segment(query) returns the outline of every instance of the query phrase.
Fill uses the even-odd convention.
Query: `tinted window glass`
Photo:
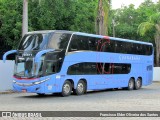
[[[114,52],[115,50],[115,41],[111,41],[106,39],[99,39],[97,45],[97,51],[106,52]]]
[[[59,72],[62,66],[64,55],[64,53],[62,52],[49,52],[51,53],[47,53],[45,56],[46,68],[46,74],[55,73]]]
[[[146,55],[151,55],[152,53],[152,47],[151,45],[147,45],[135,43],[128,42],[124,41],[110,40],[98,38],[90,37],[86,36],[74,35],[71,41],[69,49],[69,52],[73,51],[82,50],[89,50],[93,51],[108,52],[118,53],[129,54]]]
[[[82,75],[87,74],[85,75],[100,74],[126,74],[130,73],[131,68],[131,64],[115,63],[90,63],[86,62],[84,63],[80,63],[72,65],[68,68],[67,74],[72,75]]]
[[[106,74],[111,74],[112,73],[111,64],[112,63],[104,63],[103,73]]]
[[[20,43],[19,50],[27,50],[25,51],[32,50],[37,50],[44,49],[46,47],[48,39],[48,34],[28,34],[30,35],[25,35],[22,39],[22,41]]]
[[[51,36],[48,46],[49,48],[58,49],[64,49],[65,50],[67,48],[69,40],[70,40],[71,34],[63,33],[55,33]]]
[[[103,68],[103,63],[96,63],[97,74],[102,74]]]
[[[98,40],[98,39],[92,37],[88,37],[88,40],[89,50],[96,51],[97,50]]]
[[[124,64],[118,63],[114,63],[112,66],[112,74],[128,74],[130,72],[131,68],[131,64]]]
[[[79,64],[75,64],[69,67],[67,73],[67,74],[72,75],[79,75],[84,74],[83,67],[83,63],[77,63]]]
[[[119,53],[126,53],[126,49],[125,42],[121,41],[116,41],[116,52]]]
[[[140,55],[145,55],[145,51],[143,51],[143,48],[145,48],[144,46],[142,49],[142,44],[136,44],[136,50],[137,52],[136,53]]]
[[[132,48],[133,50],[132,45],[133,47],[132,43],[128,42],[126,42],[126,43],[125,47],[126,45],[125,49],[127,54],[132,54]]]
[[[146,45],[146,55],[151,55],[152,53],[153,49],[151,45]]]
[[[89,50],[88,39],[88,37],[87,36],[73,35],[70,45],[69,49],[69,53],[71,51],[84,50]]]
[[[86,63],[82,64],[85,66],[83,66],[84,74],[97,74],[96,65],[96,63]]]

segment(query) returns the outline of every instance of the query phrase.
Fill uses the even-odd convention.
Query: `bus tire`
[[[61,95],[64,97],[69,96],[70,95],[72,91],[72,87],[71,82],[67,80],[68,81],[65,81],[62,87],[62,91]]]
[[[84,81],[83,80],[79,80],[79,81],[75,90],[74,91],[75,94],[78,95],[83,95],[85,93],[86,89],[86,85]]]
[[[129,78],[131,79],[129,80],[127,89],[129,90],[133,90],[134,88],[134,83],[135,83],[133,78]]]
[[[141,88],[142,84],[142,82],[141,78],[138,78],[135,82],[135,84],[134,89],[137,90]]]

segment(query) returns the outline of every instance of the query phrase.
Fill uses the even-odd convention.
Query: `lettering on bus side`
[[[120,55],[119,58],[119,60],[135,60],[139,61],[140,59],[140,57],[138,56],[132,56],[124,55]]]

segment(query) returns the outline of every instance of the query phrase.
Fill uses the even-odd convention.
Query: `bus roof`
[[[29,34],[43,33],[47,33],[60,32],[61,33],[62,32],[67,33],[80,35],[94,37],[98,38],[102,38],[107,37],[111,40],[123,41],[136,43],[143,44],[154,45],[152,43],[140,41],[127,39],[112,37],[107,36],[92,34],[80,32],[78,32],[63,30],[41,30],[39,31],[34,31],[26,33]]]
[[[48,33],[59,32],[62,33],[60,32],[71,33],[72,35],[73,31],[61,30],[41,30],[39,31],[34,31],[28,32],[25,34],[30,34],[43,33]]]
[[[154,45],[152,43],[140,41],[128,39],[119,38],[107,36],[100,35],[92,34],[85,33],[79,32],[75,32],[74,34],[86,36],[95,37],[100,38],[104,38],[105,37],[106,38],[107,37],[111,40],[123,41],[136,43],[143,44]]]

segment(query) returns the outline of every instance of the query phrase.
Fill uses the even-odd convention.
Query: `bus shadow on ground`
[[[26,96],[20,96],[17,98],[33,98],[37,99],[42,98],[57,98],[61,97],[61,98],[65,98],[67,97],[62,97],[61,94],[62,93],[55,93],[51,94],[39,95],[35,93],[36,94]],[[124,91],[128,92],[127,91],[129,92],[129,90],[122,88],[124,89],[120,88],[115,88],[113,89],[108,89],[100,90],[86,91],[88,92],[83,95],[89,95],[102,93],[109,92]],[[74,96],[78,96],[72,93],[71,96],[67,96],[69,97]],[[142,88],[139,90],[144,90],[148,88]],[[137,90],[133,90],[131,91],[135,91]],[[27,95],[27,93],[25,94]]]

